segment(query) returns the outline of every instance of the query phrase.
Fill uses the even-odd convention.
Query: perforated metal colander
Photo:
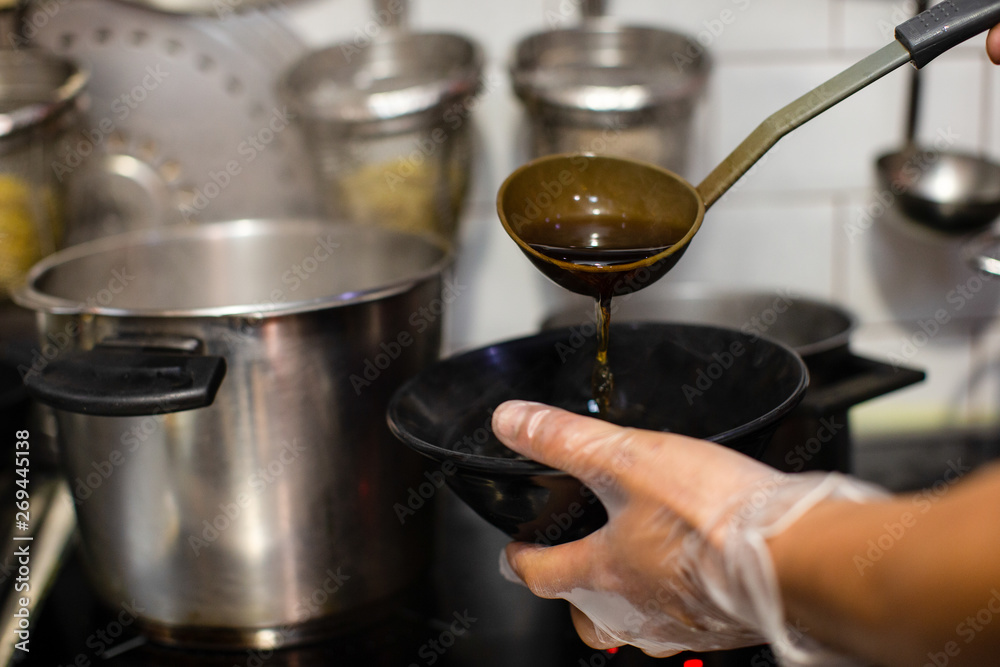
[[[193,222],[235,218],[308,215],[314,211],[314,190],[302,142],[272,90],[276,76],[305,49],[273,10],[216,16],[177,16],[106,0],[76,0],[62,5],[33,39],[41,46],[80,62],[92,72],[89,90],[91,105],[76,142],[53,163],[53,169],[69,183],[70,241],[75,242],[120,231],[186,221]]]

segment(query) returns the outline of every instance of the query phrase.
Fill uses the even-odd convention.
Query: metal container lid
[[[0,140],[28,130],[35,129],[54,119],[77,103],[86,85],[88,78],[88,72],[70,61],[33,50],[0,50]]]
[[[123,233],[69,247],[40,261],[30,271],[25,285],[12,293],[16,304],[42,312],[71,315],[86,314],[119,317],[210,317],[241,316],[265,318],[369,302],[399,294],[444,271],[451,261],[451,250],[446,244],[425,236],[385,229],[302,219],[249,219],[196,225],[175,225]]]
[[[515,49],[511,66],[511,74],[515,92],[530,108],[541,105],[566,110],[583,110],[591,112],[642,112],[674,102],[695,100],[705,86],[711,67],[710,59],[703,46],[684,34],[656,28],[617,25],[607,20],[591,20],[578,27],[532,34],[519,42]]]
[[[430,114],[439,114],[443,107],[476,93],[480,89],[483,58],[481,46],[466,37],[447,33],[418,33],[395,29],[386,29],[368,44],[344,42],[308,54],[288,70],[278,83],[279,92],[293,112],[311,120],[355,125],[372,124],[381,125],[407,118],[410,122],[392,125],[401,132],[424,123]]]

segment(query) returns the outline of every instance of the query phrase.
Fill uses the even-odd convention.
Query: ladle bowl
[[[659,166],[620,158],[578,154],[544,156],[524,165],[509,176],[499,190],[497,205],[501,223],[523,252],[542,273],[561,286],[576,293],[598,297],[602,284],[611,280],[614,295],[630,293],[657,280],[677,263],[700,226],[705,212],[705,205],[695,188],[679,176]],[[621,220],[621,227],[617,229],[616,248],[665,248],[660,252],[637,261],[610,265],[590,265],[556,259],[538,250],[539,245],[557,246],[566,235],[573,235],[572,227],[585,227],[595,220]]]
[[[498,442],[491,431],[493,409],[508,399],[539,401],[582,414],[589,414],[591,369],[597,344],[593,333],[574,326],[492,345],[438,362],[402,385],[391,400],[387,411],[390,428],[405,444],[439,464],[426,477],[443,481],[478,514],[515,539],[554,544],[579,539],[606,522],[605,510],[592,491],[570,475],[520,457]],[[799,355],[780,343],[727,328],[659,323],[613,324],[609,354],[615,365],[615,391],[610,421],[633,427],[672,432],[712,440],[754,457],[759,456],[780,420],[797,405],[808,385],[808,373]]]
[[[881,156],[877,163],[881,187],[892,194],[903,212],[912,220],[937,231],[958,234],[976,230],[993,222],[1000,214],[1000,166],[975,155],[955,152],[922,151],[918,149],[910,149]]]

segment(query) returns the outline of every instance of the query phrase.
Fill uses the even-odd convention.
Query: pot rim
[[[11,297],[20,306],[37,311],[57,315],[88,315],[112,317],[157,318],[180,318],[249,316],[255,319],[265,319],[372,302],[404,293],[433,276],[440,274],[453,263],[453,246],[438,237],[371,226],[364,226],[307,218],[299,219],[245,218],[197,225],[181,224],[126,232],[93,240],[61,250],[41,260],[30,269],[24,283],[12,292]],[[362,290],[344,292],[299,301],[275,303],[260,302],[208,307],[155,309],[104,307],[46,294],[34,286],[49,271],[67,262],[130,246],[153,245],[191,238],[246,237],[271,233],[276,238],[293,229],[299,232],[394,236],[405,237],[434,247],[441,251],[441,257],[425,269],[405,278]]]
[[[674,301],[713,301],[718,302],[747,300],[757,298],[771,298],[781,296],[784,290],[786,298],[796,304],[801,304],[806,307],[827,312],[843,320],[845,326],[837,333],[799,345],[790,345],[794,351],[807,360],[820,354],[849,346],[851,336],[858,326],[858,319],[852,312],[833,302],[800,294],[783,288],[767,289],[739,289],[719,287],[698,283],[687,283],[679,286],[656,301],[667,303]]]

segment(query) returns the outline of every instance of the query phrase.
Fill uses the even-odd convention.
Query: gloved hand
[[[589,646],[602,649],[629,643],[658,658],[685,650],[706,651],[770,643],[784,665],[855,664],[831,653],[787,621],[767,542],[822,500],[862,501],[883,497],[882,491],[835,473],[786,475],[721,445],[676,435],[625,428],[535,403],[512,401],[497,408],[492,429],[503,443],[526,456],[572,474],[592,489],[604,504],[610,519],[604,527],[579,541],[548,547],[513,542],[501,556],[501,571],[512,581],[522,581],[539,597],[568,599],[577,631]]]

